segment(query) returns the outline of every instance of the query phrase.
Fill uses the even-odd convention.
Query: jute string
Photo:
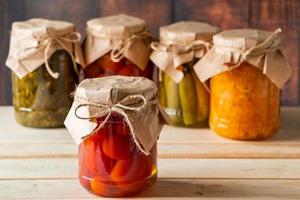
[[[118,62],[123,58],[125,57],[125,53],[129,50],[130,46],[138,39],[144,39],[150,37],[151,37],[150,32],[146,29],[140,32],[130,34],[130,36],[125,38],[115,36],[106,34],[104,33],[98,33],[89,29],[87,29],[87,31],[90,35],[94,37],[99,38],[107,39],[116,40],[117,42],[113,44],[110,54],[112,61],[117,62]]]
[[[237,63],[235,63],[232,65],[225,65],[226,67],[226,71],[229,71],[239,66],[245,61],[247,61],[247,58],[264,54],[271,52],[279,48],[278,47],[273,45],[274,41],[278,34],[282,32],[281,28],[278,28],[271,34],[262,42],[256,46],[250,48],[244,52],[239,52],[240,55],[239,55]],[[224,47],[225,46],[216,45],[215,43],[215,47],[216,49]],[[227,48],[231,49],[233,48],[229,47]],[[237,49],[236,49],[234,50],[239,50]],[[223,64],[228,64],[226,63],[225,63]]]
[[[111,106],[110,106],[103,104],[88,102],[86,102],[76,99],[76,101],[80,101],[84,103],[79,104],[75,109],[75,116],[80,119],[86,120],[98,118],[105,117],[103,121],[98,125],[97,126],[94,131],[87,135],[82,137],[82,139],[84,139],[94,134],[99,130],[105,126],[113,112],[120,114],[124,118],[127,123],[129,127],[130,131],[135,143],[138,147],[144,154],[148,155],[148,153],[144,151],[136,137],[135,138],[134,130],[130,121],[127,114],[126,114],[124,110],[134,111],[136,112],[140,112],[147,106],[151,104],[156,104],[158,100],[147,101],[145,97],[142,95],[129,95],[117,103]],[[86,116],[81,116],[78,114],[78,110],[83,107],[93,107],[97,109],[99,109],[99,113],[98,113],[93,116],[85,117]],[[137,102],[133,104],[132,105],[132,101]]]
[[[210,49],[211,44],[208,42],[207,42],[200,40],[195,40],[190,44],[186,45],[172,44],[168,45],[164,45],[158,42],[152,42],[151,44],[151,48],[156,51],[166,52],[176,54],[183,54],[192,51],[204,50],[207,51]]]
[[[72,32],[72,33],[62,36],[58,37],[54,36],[47,36],[46,39],[37,37],[36,38],[38,42],[38,45],[32,46],[27,48],[20,53],[21,52],[17,52],[14,56],[13,54],[14,59],[18,62],[22,59],[26,57],[30,51],[35,50],[38,52],[44,49],[44,55],[45,65],[46,69],[50,76],[54,78],[54,79],[58,79],[60,74],[58,72],[54,72],[51,68],[48,61],[49,53],[50,46],[56,43],[60,45],[70,56],[72,61],[73,67],[76,73],[78,74],[77,64],[76,63],[75,58],[72,52],[65,46],[64,42],[71,43],[75,43],[80,42],[81,37],[79,32]],[[17,41],[15,45],[19,45]]]

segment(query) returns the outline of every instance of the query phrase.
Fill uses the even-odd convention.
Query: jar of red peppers
[[[279,47],[281,39],[279,35],[282,29],[277,29],[274,33],[265,31],[252,29],[237,29],[222,32],[213,36],[213,47],[195,66],[195,70],[202,82],[210,78],[211,100],[211,107],[209,123],[212,130],[225,137],[233,139],[246,140],[261,140],[270,137],[278,131],[280,124],[280,89],[289,78],[291,74],[291,70],[287,61]]]
[[[150,57],[154,64],[160,69],[159,76],[159,95],[161,104],[169,115],[171,120],[171,124],[175,126],[194,127],[206,127],[209,113],[209,95],[205,85],[201,83],[199,79],[195,73],[193,68],[195,63],[205,54],[210,47],[210,43],[214,34],[218,32],[218,28],[205,23],[189,21],[182,21],[166,26],[160,28],[160,42],[152,42],[151,46],[154,50]]]
[[[143,76],[152,79],[153,70],[153,66],[149,60],[150,50],[149,46],[151,41],[150,33],[144,20],[137,18],[121,14],[119,15],[92,19],[87,22],[87,36],[84,47],[86,62],[87,66],[84,71],[84,78],[92,78],[115,75],[134,76]]]
[[[79,147],[79,180],[83,187],[92,193],[103,196],[118,197],[133,195],[150,187],[155,183],[157,176],[157,159],[156,142],[159,136],[162,126],[166,121],[166,115],[157,102],[157,93],[155,83],[146,78],[140,77],[110,76],[102,78],[90,79],[86,79],[81,82],[77,88],[73,105],[64,123]]]

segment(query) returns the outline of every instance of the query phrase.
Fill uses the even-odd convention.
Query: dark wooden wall
[[[283,28],[283,42],[282,47],[289,60],[293,70],[293,74],[291,78],[284,88],[282,102],[285,105],[300,105],[300,74],[299,70],[300,66],[300,0],[0,0],[0,105],[7,105],[11,104],[11,94],[10,73],[9,69],[5,66],[5,60],[7,56],[9,40],[9,32],[12,21],[21,20],[37,17],[66,20],[75,23],[79,31],[84,35],[85,23],[88,19],[96,17],[114,14],[123,13],[143,18],[149,23],[152,32],[156,37],[158,34],[158,27],[164,25],[181,20],[197,20],[207,22],[217,26],[223,29],[253,27],[272,31],[279,27]]]

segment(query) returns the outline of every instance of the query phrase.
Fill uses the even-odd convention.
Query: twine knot
[[[146,99],[143,95],[129,95],[117,103],[111,106],[103,104],[95,103],[91,103],[89,102],[80,104],[76,107],[75,112],[75,116],[80,119],[84,119],[84,120],[97,118],[101,117],[105,117],[105,118],[97,127],[93,132],[87,135],[82,137],[82,139],[88,137],[104,127],[104,126],[108,121],[110,117],[113,112],[117,113],[124,117],[129,126],[131,131],[132,131],[132,127],[127,115],[124,111],[125,110],[139,112],[146,107],[148,103]],[[99,110],[99,112],[93,116],[91,116],[87,117],[79,115],[78,110],[83,107],[91,107],[95,108]]]
[[[79,73],[77,68],[77,64],[76,63],[75,58],[72,52],[68,50],[68,49],[64,44],[64,42],[73,43],[81,42],[80,41],[81,37],[79,33],[77,32],[73,32],[68,35],[59,37],[49,37],[41,42],[41,46],[47,46],[45,47],[44,56],[46,69],[49,74],[55,79],[58,79],[59,77],[59,73],[57,72],[53,72],[53,71],[50,67],[48,61],[48,57],[50,46],[56,43],[57,43],[70,55],[74,69],[77,74]]]
[[[158,42],[152,42],[151,44],[151,48],[156,51],[166,52],[176,54],[183,54],[192,51],[204,50],[206,52],[210,49],[211,45],[210,43],[202,40],[196,40],[191,43],[187,45],[183,45],[175,44],[164,45]]]
[[[236,63],[232,65],[229,64],[231,63],[224,63],[226,66],[226,70],[228,71],[233,69],[238,66],[250,57],[257,56],[271,52],[279,48],[277,44],[274,45],[274,40],[275,42],[277,35],[283,31],[281,30],[283,29],[279,28],[272,33],[262,42],[256,46],[254,46],[250,48],[244,52],[240,52]]]
[[[66,47],[64,43],[76,43],[80,42],[81,38],[80,33],[77,32],[73,32],[66,35],[60,36],[51,36],[48,34],[45,39],[45,37],[39,37],[35,36],[36,41],[32,46],[25,48],[27,49],[22,49],[13,55],[14,59],[18,62],[22,59],[31,54],[29,53],[41,51],[43,48],[44,50],[44,57],[45,65],[46,69],[50,76],[54,78],[54,79],[58,79],[59,77],[59,73],[52,70],[49,64],[48,60],[50,47],[54,44],[58,44],[70,55],[74,69],[77,74],[79,73],[78,71],[76,62],[73,53]],[[15,45],[15,46],[18,45],[18,41]]]
[[[138,39],[143,39],[151,36],[148,30],[144,30],[144,31],[137,33],[133,34],[125,39],[121,39],[113,45],[112,49],[110,54],[111,56],[112,61],[117,62],[118,62],[123,58],[125,57],[125,54],[133,43]]]

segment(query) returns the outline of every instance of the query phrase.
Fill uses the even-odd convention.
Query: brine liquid
[[[128,126],[121,117],[114,115],[104,127],[99,130],[93,135],[84,140],[80,145],[79,150],[79,178],[82,186],[92,193],[103,196],[118,197],[132,195],[144,190],[154,184],[157,177],[157,167],[156,162],[157,158],[156,143],[153,147],[149,156],[147,156],[140,152],[133,140]],[[101,119],[98,119],[98,124],[101,124]]]
[[[104,77],[113,75],[134,76],[140,76],[152,79],[153,70],[153,66],[151,62],[150,61],[144,70],[139,69],[137,66],[125,58],[122,59],[118,62],[113,62],[110,57],[110,53],[108,53],[94,62],[87,66],[85,70],[84,69],[84,74],[85,78],[91,78]]]

